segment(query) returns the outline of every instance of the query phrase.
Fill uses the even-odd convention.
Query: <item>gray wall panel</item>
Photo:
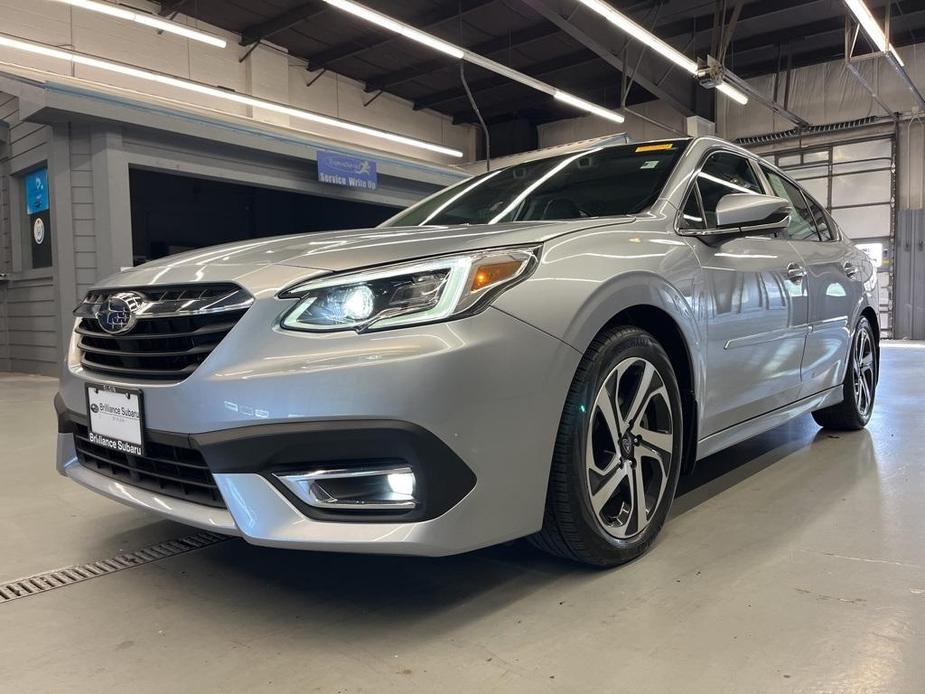
[[[24,122],[19,119],[18,99],[0,93],[0,120],[9,127],[9,149],[0,146],[0,272],[10,274],[10,281],[0,283],[0,369],[51,375],[58,373],[58,314],[54,278],[41,276],[43,272],[13,272],[21,269],[13,256],[20,246],[19,240],[12,237],[21,231],[13,228],[18,217],[12,213],[19,200],[15,199],[17,189],[11,183],[11,177],[22,169],[36,165],[46,159],[51,127]]]
[[[8,160],[8,128],[2,120],[5,108],[11,99],[5,101],[0,93],[0,274],[8,274],[11,270],[10,225],[9,200]],[[7,370],[11,369],[9,343],[9,313],[6,301],[7,293],[7,282],[0,279],[0,370]]]
[[[896,318],[895,335],[899,338],[920,340],[925,338],[925,210],[902,210],[898,220],[896,244]]]

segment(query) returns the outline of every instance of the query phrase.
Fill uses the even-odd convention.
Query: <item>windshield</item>
[[[636,214],[647,208],[656,200],[677,160],[686,145],[686,140],[605,147],[520,164],[474,177],[438,193],[387,221],[385,227],[434,225],[493,224],[516,221],[559,220]]]

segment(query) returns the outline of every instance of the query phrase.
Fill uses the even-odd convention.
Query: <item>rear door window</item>
[[[822,241],[831,241],[836,239],[835,235],[831,225],[830,225],[828,216],[825,212],[815,201],[808,199],[809,205],[815,221],[817,230]]]

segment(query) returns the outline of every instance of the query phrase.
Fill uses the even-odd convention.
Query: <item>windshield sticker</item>
[[[636,147],[635,153],[639,153],[659,151],[664,151],[673,149],[673,143],[662,143],[660,144],[644,145]]]
[[[644,162],[640,168],[643,169],[653,169],[658,166],[660,162],[656,160],[651,160]]]

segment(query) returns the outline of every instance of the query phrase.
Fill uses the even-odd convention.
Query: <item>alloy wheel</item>
[[[631,357],[619,362],[604,381],[591,407],[585,458],[587,484],[592,511],[602,529],[615,538],[626,540],[639,535],[648,526],[664,496],[668,482],[674,444],[671,405],[667,388],[657,369],[651,362],[639,357]]]
[[[873,405],[873,397],[876,377],[875,372],[875,356],[873,342],[869,330],[863,327],[858,332],[856,340],[853,367],[855,400],[859,414],[863,417],[867,417]]]

